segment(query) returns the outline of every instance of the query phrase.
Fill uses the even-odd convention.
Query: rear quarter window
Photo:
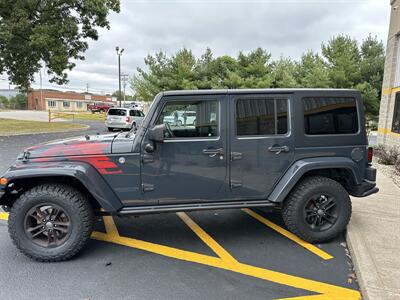
[[[306,97],[302,99],[304,112],[304,127],[306,135],[324,135],[347,134],[353,134],[358,132],[358,117],[356,99],[348,97]]]

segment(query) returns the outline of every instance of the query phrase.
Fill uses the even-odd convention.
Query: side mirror
[[[161,125],[156,125],[149,129],[149,133],[148,131],[149,136],[148,136],[151,141],[155,142],[162,143],[164,140],[165,124],[159,124]]]

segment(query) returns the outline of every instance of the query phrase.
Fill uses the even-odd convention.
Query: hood
[[[98,155],[111,154],[112,143],[116,135],[114,134],[108,134],[106,135],[97,135],[80,137],[54,141],[42,144],[36,146],[30,147],[24,150],[25,154],[30,158],[60,157],[67,156]]]

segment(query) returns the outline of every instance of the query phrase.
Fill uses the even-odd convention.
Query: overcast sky
[[[282,55],[298,59],[308,48],[319,52],[321,43],[338,34],[346,34],[360,41],[370,33],[386,43],[390,10],[389,0],[295,0],[221,1],[201,0],[197,1],[129,0],[121,0],[121,13],[110,15],[110,30],[100,30],[100,37],[98,41],[89,43],[89,49],[85,55],[87,60],[78,62],[74,70],[69,73],[70,83],[65,87],[79,91],[85,90],[88,83],[90,92],[99,93],[109,93],[118,89],[118,69],[115,48],[116,44],[125,49],[121,58],[122,72],[131,75],[135,72],[137,67],[144,67],[144,56],[162,50],[171,55],[183,46],[192,49],[195,55],[201,55],[207,47],[211,48],[215,56],[226,54],[236,56],[240,50],[249,51],[258,47],[266,48],[275,59]],[[7,88],[8,84],[6,80],[0,80],[0,88]],[[43,87],[51,87],[44,75]],[[127,93],[132,92],[127,87]],[[6,78],[4,74],[0,78]]]

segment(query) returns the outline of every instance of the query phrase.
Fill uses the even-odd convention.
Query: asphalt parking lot
[[[47,264],[31,261],[16,250],[8,237],[5,214],[0,214],[0,280],[0,299],[188,299],[285,299],[356,299],[360,297],[350,258],[343,236],[329,243],[313,245],[304,242],[287,232],[279,215],[261,210],[235,210],[197,212],[141,216],[137,218],[98,218],[96,229],[88,246],[80,255],[68,262]],[[78,135],[74,133],[69,133],[25,136],[0,137],[0,172],[4,171],[23,148],[41,142]],[[104,132],[103,123],[92,124],[87,133]]]

